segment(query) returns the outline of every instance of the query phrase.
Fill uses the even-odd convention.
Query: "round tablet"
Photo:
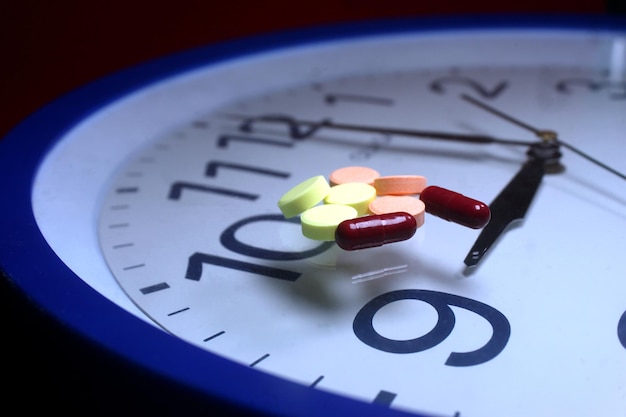
[[[302,234],[306,237],[314,240],[325,241],[334,241],[337,227],[343,221],[354,218],[358,216],[357,210],[350,206],[338,204],[325,204],[310,208],[301,214],[301,226]]]
[[[337,185],[331,187],[327,195],[323,201],[327,204],[342,204],[354,207],[360,215],[368,214],[369,205],[376,197],[376,189],[371,185],[364,183],[346,183]]]
[[[376,189],[379,196],[388,195],[399,195],[420,194],[427,184],[427,177],[416,175],[396,175],[394,176],[386,176],[375,179],[373,184]]]
[[[298,215],[322,201],[327,195],[330,189],[330,185],[323,175],[319,175],[308,179],[300,183],[285,193],[278,201],[278,207],[286,218],[290,218]]]
[[[378,197],[369,204],[369,212],[373,214],[381,214],[399,212],[405,212],[409,213],[415,217],[417,223],[417,227],[421,227],[424,223],[425,214],[425,204],[419,198],[412,196],[404,196],[391,195]]]
[[[330,174],[329,179],[331,185],[336,185],[353,182],[364,183],[371,185],[376,178],[380,177],[380,173],[372,168],[360,166],[348,166],[346,167],[340,168],[334,171]]]

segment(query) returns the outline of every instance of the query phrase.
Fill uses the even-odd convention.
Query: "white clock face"
[[[623,173],[626,96],[624,39],[616,35],[554,31],[484,31],[377,36],[283,50],[192,71],[147,87],[95,114],[70,131],[41,167],[33,193],[34,209],[41,231],[64,262],[104,296],[185,341],[237,363],[311,387],[407,411],[461,416],[620,415],[626,400],[625,266],[620,257],[626,244],[626,180],[563,148],[564,173],[546,175],[523,222],[503,234],[472,274],[464,274],[463,260],[480,232],[427,214],[425,223],[408,241],[357,251],[344,251],[333,244],[305,239],[297,221],[284,220],[276,204],[281,195],[301,181],[349,165],[369,166],[384,175],[415,174],[426,176],[429,184],[445,187],[489,204],[525,163],[527,147],[472,144],[322,128],[303,138],[295,138],[309,125],[265,122],[259,116],[280,116],[290,120],[453,132],[535,141],[534,135],[459,98],[463,92],[537,127],[557,131],[560,138]]]

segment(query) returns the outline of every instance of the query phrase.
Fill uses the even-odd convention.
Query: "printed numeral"
[[[201,184],[186,182],[175,182],[171,185],[168,198],[172,200],[179,200],[181,197],[184,190],[196,191],[198,192],[211,193],[226,196],[249,200],[256,200],[259,196],[255,194],[246,193],[223,188],[214,187]]]
[[[462,353],[452,352],[445,363],[449,366],[473,366],[489,361],[498,355],[505,348],[510,336],[510,325],[505,316],[493,307],[471,299],[447,293],[423,290],[408,289],[389,292],[381,295],[368,302],[357,314],[353,323],[353,329],[356,336],[364,343],[376,349],[387,352],[403,354],[420,352],[432,348],[440,343],[450,335],[455,326],[455,315],[450,306],[461,307],[477,314],[489,322],[493,329],[493,335],[487,343],[475,351]],[[438,314],[438,321],[434,328],[425,335],[409,340],[398,340],[390,339],[379,334],[374,328],[372,323],[374,315],[384,306],[399,300],[418,300],[426,302],[435,308]]]
[[[480,83],[470,78],[461,76],[447,76],[449,77],[444,77],[434,80],[430,85],[430,90],[438,94],[443,94],[447,93],[451,85],[459,85],[463,88],[468,88],[482,97],[488,99],[492,99],[496,98],[508,88],[508,84],[505,80],[499,82],[491,88],[487,87]]]

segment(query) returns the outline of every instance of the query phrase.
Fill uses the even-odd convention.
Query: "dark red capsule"
[[[395,212],[389,213],[359,217],[341,222],[338,226],[335,233],[335,241],[343,250],[355,250],[381,246],[385,244],[407,240],[415,234],[417,227],[417,222],[413,215],[405,212]]]
[[[426,212],[449,221],[451,221],[473,229],[479,229],[485,226],[489,222],[491,215],[489,206],[482,202],[472,199],[461,194],[447,189],[435,186],[428,186],[420,193],[420,198],[424,203]]]

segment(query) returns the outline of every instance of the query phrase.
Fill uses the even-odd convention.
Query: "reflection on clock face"
[[[565,173],[547,177],[524,223],[504,235],[475,274],[463,276],[462,261],[479,232],[430,216],[411,240],[349,253],[333,244],[303,238],[297,218],[286,220],[275,204],[285,191],[307,178],[350,165],[370,166],[384,175],[417,174],[426,176],[429,182],[489,202],[525,162],[527,148],[454,143],[390,135],[306,128],[324,120],[360,125],[452,131],[534,140],[528,133],[458,99],[460,93],[470,94],[536,125],[557,130],[562,138],[620,167],[618,135],[624,131],[624,85],[607,84],[606,73],[596,68],[510,66],[498,68],[438,68],[358,74],[300,85],[238,100],[163,133],[123,164],[110,185],[103,203],[99,229],[102,251],[116,279],[139,308],[168,332],[234,361],[317,388],[409,410],[468,416],[550,414],[581,415],[594,411],[604,415],[619,413],[624,402],[624,268],[619,261],[626,218],[623,193],[626,183],[573,154],[564,152]]]

